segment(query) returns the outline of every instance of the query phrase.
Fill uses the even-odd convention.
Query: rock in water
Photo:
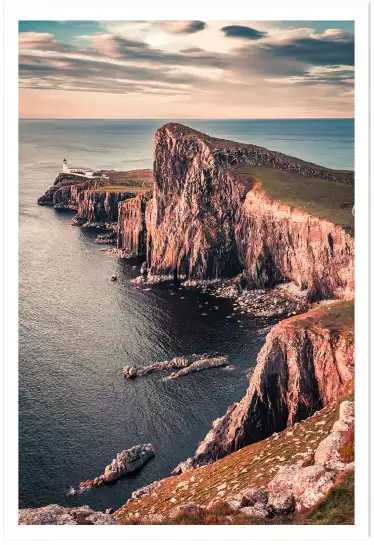
[[[152,444],[143,444],[132,447],[131,449],[125,450],[117,454],[117,457],[113,460],[111,464],[106,467],[103,477],[105,482],[111,482],[121,477],[136,471],[146,464],[149,460],[155,456],[154,448]]]

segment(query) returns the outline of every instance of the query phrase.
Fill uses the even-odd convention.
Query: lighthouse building
[[[66,159],[64,159],[63,162],[63,168],[62,172],[65,173],[69,173],[83,176],[84,177],[92,177],[93,175],[93,169],[89,168],[77,167],[68,167],[68,164]]]

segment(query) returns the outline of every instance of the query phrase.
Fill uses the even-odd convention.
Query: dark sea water
[[[20,476],[19,501],[21,507],[33,507],[54,503],[68,506],[88,504],[97,509],[121,506],[135,489],[167,475],[181,461],[192,455],[199,441],[204,438],[214,419],[224,414],[228,406],[242,397],[248,385],[247,372],[254,365],[265,336],[248,320],[225,320],[232,311],[231,301],[216,300],[193,289],[177,290],[168,284],[153,287],[147,292],[129,282],[139,274],[139,262],[110,259],[94,242],[94,233],[69,226],[72,214],[37,206],[36,201],[53,182],[65,156],[69,163],[96,168],[129,169],[152,167],[152,136],[163,120],[116,121],[108,120],[26,120],[20,122],[20,222],[19,245],[20,254],[19,367],[19,454]],[[189,120],[184,123],[215,136],[258,144],[330,167],[353,169],[353,120],[224,120]],[[210,370],[167,382],[161,382],[162,374],[153,374],[130,382],[121,376],[123,365],[141,366],[183,354],[200,353],[206,351],[223,351],[235,367],[233,371]],[[80,481],[100,475],[116,453],[142,442],[152,442],[157,456],[138,474],[72,498],[66,496],[69,485],[77,486]],[[116,283],[109,281],[112,273],[119,275]]]

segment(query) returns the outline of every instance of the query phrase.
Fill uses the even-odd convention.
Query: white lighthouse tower
[[[65,173],[69,172],[68,165],[67,166],[67,161],[64,157],[63,161],[62,166],[63,164],[63,173]]]

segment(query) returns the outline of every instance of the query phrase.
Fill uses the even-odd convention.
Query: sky
[[[19,21],[19,115],[23,118],[291,118],[354,117],[354,23],[350,21],[170,21]]]

